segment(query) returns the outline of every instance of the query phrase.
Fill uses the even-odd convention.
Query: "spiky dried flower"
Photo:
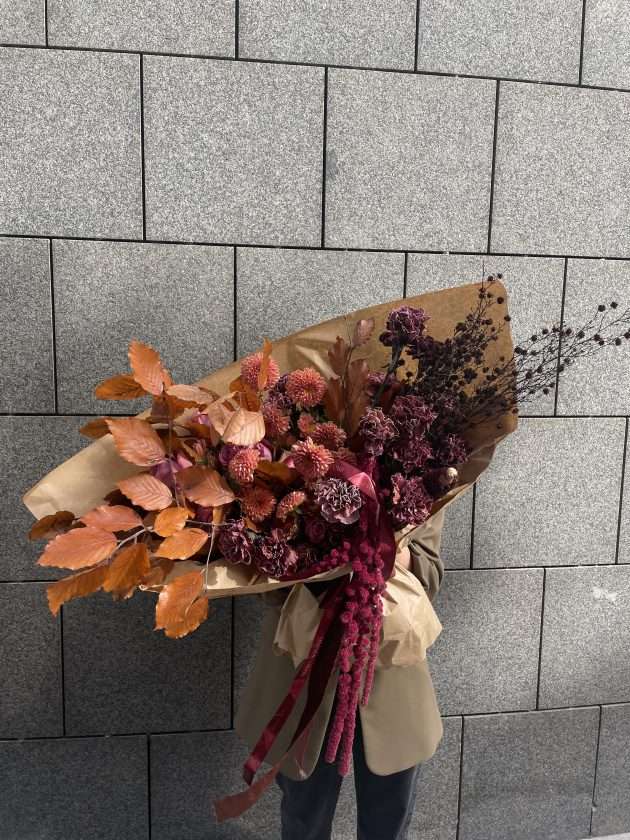
[[[255,391],[259,391],[258,384],[258,378],[260,371],[263,357],[263,353],[259,351],[245,357],[241,362],[240,368],[242,381]],[[273,358],[269,357],[268,361],[267,388],[271,388],[276,385],[280,377],[279,367]]]
[[[334,456],[329,450],[319,444],[315,444],[311,438],[307,437],[305,441],[299,441],[294,444],[291,449],[291,453],[295,469],[301,474],[306,481],[312,481],[325,476],[334,461]]]
[[[327,384],[325,379],[314,368],[306,367],[306,368],[295,370],[288,374],[285,389],[286,393],[294,404],[299,405],[305,408],[313,407],[321,403],[327,388]]]
[[[245,489],[241,498],[241,505],[246,515],[254,522],[261,522],[272,514],[276,505],[276,499],[272,492],[265,487],[257,484],[252,487]]]

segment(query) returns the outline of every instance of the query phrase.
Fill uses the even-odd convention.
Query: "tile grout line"
[[[474,543],[475,527],[476,509],[477,483],[475,482],[472,489],[471,510],[470,538],[469,561],[468,569],[463,570],[472,570],[475,568],[474,563]]]
[[[547,576],[547,567],[543,567],[543,574],[542,595],[541,604],[540,627],[540,633],[538,655],[537,682],[536,685],[536,710],[540,710],[540,691],[541,675],[542,657],[543,643],[544,617]]]
[[[490,187],[488,227],[487,242],[487,250],[489,254],[491,250],[492,221],[495,183],[497,141],[499,109],[500,81],[497,79],[495,90],[495,105],[494,114],[493,137]]]
[[[60,646],[60,675],[61,695],[62,717],[62,737],[67,737],[66,712],[65,687],[65,670],[64,647],[64,634],[63,627],[64,605],[62,604],[59,610],[59,624]]]
[[[568,268],[568,258],[565,256],[564,261],[563,280],[561,300],[560,318],[560,322],[559,326],[560,332],[558,340],[558,355],[556,363],[556,369],[554,395],[554,400],[553,417],[561,417],[566,415],[558,415],[557,411],[559,384],[559,377],[560,373],[559,368],[561,360],[562,340],[562,332],[564,321],[564,314]]]
[[[420,9],[420,0],[416,0],[415,27],[414,55],[414,72],[418,72],[419,37]]]
[[[144,69],[143,54],[140,52],[139,79],[140,85],[139,89],[140,93],[140,133],[141,155],[141,179],[142,201],[142,240],[146,242],[146,196],[145,173],[145,149],[144,126]]]
[[[630,415],[625,414],[560,414],[556,415],[550,414],[538,414],[520,413],[519,415],[522,419],[561,420],[575,419],[580,420],[607,419],[627,419]],[[48,412],[44,411],[40,412],[32,411],[8,411],[0,411],[0,417],[81,417],[98,418],[103,416],[103,414],[89,411]],[[114,413],[108,412],[107,415],[113,417],[128,417],[129,413]]]
[[[589,828],[589,837],[592,836],[594,809],[596,806],[595,799],[600,746],[603,712],[602,704],[598,705],[599,710],[597,738],[593,782],[591,801]]]
[[[403,298],[407,298],[408,286],[408,252],[405,252],[404,255],[403,278]]]
[[[458,801],[457,818],[455,840],[459,840],[460,836],[462,805],[462,790],[463,778],[464,756],[464,738],[465,718],[462,714],[461,717],[460,766],[459,771],[458,794]]]
[[[48,0],[44,0],[44,13],[45,35],[45,46],[48,47],[49,45],[48,18]]]
[[[147,821],[148,833],[147,831],[148,840],[151,840],[152,834],[152,813],[151,790],[151,734],[146,732],[147,762]]]
[[[579,70],[578,79],[578,86],[582,86],[583,70],[584,44],[585,31],[586,13],[586,0],[583,0],[582,5],[581,33],[580,38]]]
[[[322,166],[321,208],[321,248],[325,249],[325,228],[326,206],[326,191],[327,169],[327,143],[328,101],[328,67],[325,67],[324,78],[323,107],[323,143]]]
[[[239,19],[240,11],[239,4],[239,0],[235,0],[235,7],[234,11],[235,15],[234,20],[234,56],[235,60],[239,60],[239,51],[240,47],[239,40],[239,26],[240,22]]]
[[[621,475],[619,497],[617,529],[615,553],[615,564],[619,565],[619,553],[621,530],[622,522],[624,489],[625,477],[625,472],[627,456],[628,436],[628,418],[626,417],[622,458]]]
[[[53,248],[52,239],[48,239],[48,246],[49,272],[49,278],[51,302],[51,322],[53,385],[53,412],[52,416],[58,416],[58,390],[57,367],[56,327],[54,285]]]

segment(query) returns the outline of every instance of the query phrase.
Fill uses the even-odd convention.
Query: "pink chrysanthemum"
[[[306,494],[301,491],[292,491],[283,497],[276,507],[276,516],[280,521],[284,521],[288,515],[306,500]]]
[[[246,515],[254,522],[261,522],[272,514],[276,504],[276,500],[273,494],[267,488],[260,486],[255,486],[245,490],[241,499],[241,505]]]
[[[334,457],[332,453],[323,446],[314,443],[310,436],[304,441],[299,441],[292,446],[291,451],[295,469],[308,481],[312,481],[325,476],[334,461]]]
[[[357,465],[357,457],[355,452],[351,450],[346,447],[340,447],[339,449],[333,452],[333,455],[335,462],[340,461],[345,461],[350,464]]]
[[[255,470],[258,464],[261,455],[257,449],[252,449],[244,448],[239,451],[230,459],[228,467],[228,472],[232,478],[241,484],[249,484],[253,482]]]
[[[308,412],[301,412],[297,421],[298,430],[305,436],[309,436],[314,428],[316,427],[316,422],[313,416]]]
[[[327,384],[324,378],[313,368],[309,367],[291,372],[288,376],[286,384],[286,393],[293,402],[307,408],[312,407],[320,403],[323,398],[327,388]]]
[[[312,440],[316,443],[324,446],[333,451],[337,450],[345,444],[347,435],[345,431],[334,422],[327,421],[316,425],[311,434]]]
[[[243,382],[254,390],[258,392],[258,377],[260,370],[263,356],[262,352],[258,352],[245,357],[241,362],[241,378]],[[277,383],[280,376],[279,368],[274,359],[270,357],[269,359],[267,388],[271,388]]]
[[[271,438],[276,438],[286,434],[290,427],[290,417],[283,412],[283,411],[273,403],[269,404],[267,403],[263,405],[261,410],[264,418],[266,434]]]

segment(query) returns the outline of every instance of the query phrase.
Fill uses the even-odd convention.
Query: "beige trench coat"
[[[443,735],[443,727],[427,662],[425,656],[412,664],[376,667],[372,689],[367,704],[359,707],[367,767],[379,776],[406,769],[432,757]],[[263,594],[264,610],[260,642],[254,664],[242,693],[235,719],[235,729],[251,750],[287,692],[296,672],[293,656],[273,648],[283,604],[290,590],[277,589]],[[409,542],[412,575],[421,585],[420,596],[427,595],[429,607],[442,582],[444,567],[440,555],[441,538],[445,508],[441,509],[414,532]],[[335,694],[338,672],[336,667],[329,680],[323,700],[314,716],[302,765],[305,775],[300,776],[294,757],[295,745],[279,767],[282,772],[292,779],[306,778],[312,773],[322,748]],[[271,765],[278,761],[287,749],[301,716],[306,700],[307,686],[304,686],[293,709],[264,762]],[[396,562],[394,575],[406,575],[406,570]]]

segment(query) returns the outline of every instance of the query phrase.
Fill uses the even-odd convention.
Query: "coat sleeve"
[[[441,509],[415,531],[413,536],[409,541],[411,565],[410,569],[421,582],[431,601],[433,601],[441,585],[444,574],[444,564],[440,555],[442,531],[445,515],[445,508]]]

